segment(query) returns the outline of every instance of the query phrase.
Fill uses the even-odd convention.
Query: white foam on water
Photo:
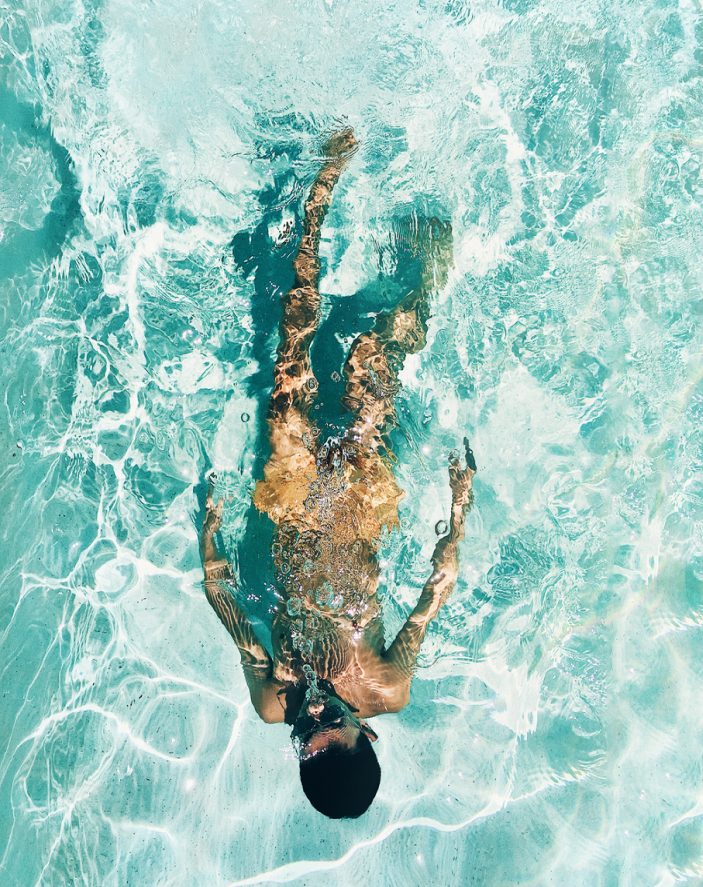
[[[7,884],[127,884],[357,883],[360,869],[386,883],[695,883],[703,864],[699,769],[701,580],[701,241],[699,11],[696,4],[511,2],[378,3],[304,0],[236,4],[216,0],[28,2],[2,12],[9,95],[1,148],[5,162],[0,249],[9,269],[0,310],[4,521],[1,552],[2,722],[8,725],[0,769],[4,803],[2,873]],[[446,288],[433,296],[427,347],[404,363],[396,440],[403,523],[381,551],[388,635],[402,624],[428,576],[438,521],[449,517],[448,458],[469,437],[479,467],[456,591],[427,634],[408,708],[378,722],[382,783],[378,798],[362,820],[322,821],[302,797],[285,727],[259,722],[251,705],[236,649],[204,599],[198,549],[200,494],[207,466],[217,471],[216,497],[225,499],[225,542],[242,544],[254,481],[263,473],[260,445],[278,321],[277,294],[290,284],[295,231],[325,136],[344,122],[354,126],[361,146],[340,179],[322,235],[324,316],[341,301],[373,312],[369,292],[401,275],[400,259],[379,249],[410,213],[452,221],[455,260]]]

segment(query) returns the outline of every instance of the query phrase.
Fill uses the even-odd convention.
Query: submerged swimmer
[[[445,284],[452,253],[451,226],[432,220],[415,231],[422,270],[419,285],[391,311],[378,316],[373,328],[355,339],[344,367],[346,385],[342,403],[353,419],[343,436],[322,442],[310,413],[318,387],[310,363],[310,347],[318,325],[320,264],[318,254],[321,228],[335,184],[357,145],[351,128],[334,135],[323,147],[325,159],[306,202],[302,242],[294,262],[295,282],[282,299],[283,311],[273,390],[267,415],[271,454],[254,494],[254,504],[277,525],[272,547],[276,585],[284,605],[273,617],[271,657],[231,593],[236,584],[232,566],[218,551],[214,537],[220,527],[223,503],[213,500],[213,476],[200,540],[207,598],[239,648],[253,707],[265,722],[290,724],[304,792],[315,808],[331,818],[360,816],[374,800],[381,772],[372,745],[378,738],[367,719],[400,710],[408,703],[413,671],[427,627],[450,596],[458,576],[458,543],[463,539],[465,516],[472,502],[473,455],[466,440],[466,468],[455,454],[448,461],[452,503],[448,532],[438,541],[432,559],[433,571],[406,622],[390,646],[386,647],[378,588],[380,575],[378,552],[381,534],[398,526],[398,505],[404,494],[395,484],[386,437],[395,421],[394,399],[399,390],[398,374],[406,356],[425,347],[430,294]]]

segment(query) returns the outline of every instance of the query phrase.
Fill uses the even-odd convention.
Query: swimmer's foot
[[[422,269],[421,288],[425,293],[440,289],[446,285],[449,269],[454,267],[452,230],[450,222],[443,222],[436,217],[426,218],[415,214],[396,222],[392,236],[396,249],[407,249],[411,255],[420,259]]]
[[[473,503],[472,480],[477,469],[473,453],[469,445],[468,439],[464,438],[466,462],[466,468],[462,469],[458,453],[454,452],[449,456],[449,466],[450,486],[452,493],[452,511],[460,508],[464,513]]]
[[[476,472],[477,468],[474,455],[469,443],[468,438],[464,437],[463,441],[465,448],[467,466],[471,471]]]
[[[356,150],[359,144],[351,127],[346,128],[332,135],[322,146],[322,155],[338,162],[346,163]]]
[[[436,218],[429,218],[426,223],[428,228],[426,239],[420,245],[419,251],[422,259],[422,285],[429,290],[435,290],[443,288],[447,282],[449,269],[454,267],[452,228],[450,222],[443,222]]]
[[[320,269],[319,248],[321,228],[330,205],[333,191],[344,167],[353,154],[358,144],[352,129],[348,127],[329,137],[321,148],[325,161],[318,171],[305,204],[302,241],[293,264],[296,275],[293,289],[283,298],[292,302],[307,301],[306,312],[308,319],[303,324],[313,336],[317,326],[317,313],[319,306],[318,286]],[[295,331],[295,336],[285,333],[285,337],[291,340],[299,350],[299,343],[304,337],[302,328]],[[284,326],[292,319],[296,326],[301,326],[300,322],[291,317],[284,320]],[[290,314],[293,304],[288,304],[285,311]],[[307,352],[310,346],[307,341],[303,350]]]

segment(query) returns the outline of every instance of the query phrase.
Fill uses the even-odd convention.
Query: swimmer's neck
[[[368,674],[364,676],[348,674],[343,674],[332,680],[318,675],[318,679],[326,691],[340,699],[359,718],[363,719],[399,711],[406,703],[405,698],[399,705],[396,687],[383,686]],[[297,711],[301,694],[306,688],[305,676],[301,679],[288,682],[278,682],[280,688],[277,693],[279,704],[283,706],[283,719],[288,714],[286,699],[292,700],[292,707]]]

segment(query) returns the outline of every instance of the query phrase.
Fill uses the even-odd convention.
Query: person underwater
[[[336,182],[358,146],[351,127],[334,134],[323,146],[323,162],[306,201],[302,239],[294,263],[294,286],[283,296],[280,335],[267,420],[271,453],[254,493],[254,505],[276,525],[272,548],[276,589],[282,601],[272,620],[270,656],[232,592],[236,589],[234,570],[215,540],[222,522],[223,500],[215,501],[215,474],[211,475],[200,544],[207,598],[240,650],[242,666],[253,706],[264,722],[289,724],[304,792],[315,809],[331,818],[358,817],[368,809],[377,792],[382,774],[372,745],[379,739],[368,722],[373,717],[402,710],[407,705],[418,654],[428,626],[454,590],[459,568],[459,543],[464,537],[465,518],[472,503],[472,481],[477,465],[465,438],[465,467],[454,453],[448,463],[452,503],[447,532],[438,541],[432,557],[432,571],[412,612],[392,643],[386,648],[380,596],[379,546],[382,533],[398,527],[398,505],[404,494],[395,483],[388,433],[396,422],[394,400],[400,389],[398,376],[406,356],[425,346],[431,294],[445,286],[452,261],[451,225],[432,219],[415,225],[414,242],[421,264],[420,283],[392,310],[378,315],[372,329],[354,339],[344,366],[345,388],[341,404],[352,417],[344,433],[324,440],[310,414],[318,391],[309,353],[319,323],[320,234]]]

